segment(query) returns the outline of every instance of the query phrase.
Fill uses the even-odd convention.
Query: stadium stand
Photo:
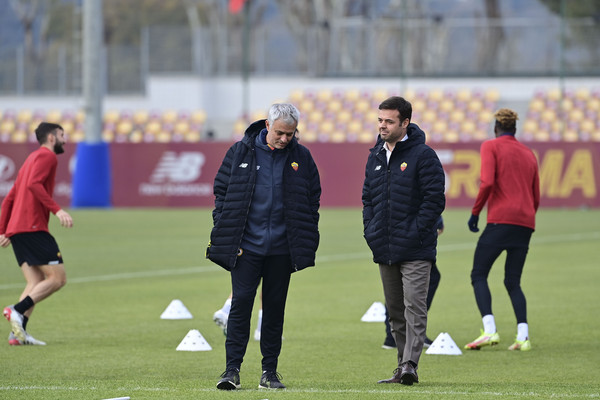
[[[344,90],[321,89],[317,90],[298,90],[291,91],[288,101],[297,105],[304,117],[299,127],[299,137],[305,142],[358,142],[371,143],[376,139],[377,131],[378,105],[387,97],[399,94],[383,89],[367,91],[354,89]],[[479,141],[490,137],[494,111],[497,106],[499,95],[497,90],[473,90],[469,89],[447,90],[432,89],[434,90],[408,90],[402,95],[414,104],[412,121],[421,126],[427,134],[429,142],[441,142]],[[233,139],[240,139],[246,126],[251,122],[251,118],[240,117],[236,122]]]
[[[368,90],[352,89],[297,89],[291,91],[286,100],[297,105],[303,116],[298,128],[301,140],[308,142],[352,142],[373,143],[377,134],[377,109],[380,102],[390,96],[399,94],[383,89]],[[413,121],[425,131],[429,142],[447,143],[481,141],[492,137],[493,112],[498,108],[501,101],[499,93],[496,89],[480,89],[459,88],[451,90],[432,89],[426,90],[410,89],[401,94],[413,104]],[[600,89],[581,88],[561,93],[560,89],[537,90],[527,105],[526,115],[522,117],[518,135],[526,141],[600,141]],[[102,136],[105,141],[121,143],[182,142],[197,142],[207,137],[206,126],[207,114],[202,110],[187,111],[167,110],[160,111],[140,110],[108,110],[104,113]],[[0,142],[9,143],[35,142],[34,128],[43,120],[56,122],[62,125],[68,133],[70,141],[77,142],[84,140],[84,113],[80,110],[0,110]],[[250,116],[240,116],[231,126],[232,140],[239,140],[250,122],[266,117],[265,110],[252,112]]]
[[[576,90],[568,90],[563,93],[558,89],[536,92],[530,102],[522,130],[523,134],[528,140],[541,141],[600,141],[600,89],[580,88]]]

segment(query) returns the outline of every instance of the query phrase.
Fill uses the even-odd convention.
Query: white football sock
[[[491,333],[496,333],[496,326],[494,316],[491,314],[487,314],[489,315],[485,315],[482,319],[484,328],[484,333],[493,334]]]
[[[262,321],[263,311],[264,310],[260,309],[258,315],[258,319],[256,331],[261,331]]]
[[[528,329],[528,323],[519,323],[517,327],[518,328],[517,339],[517,340],[522,341],[527,340],[529,336]]]
[[[225,313],[228,314],[229,314],[231,307],[232,298],[228,298],[225,302],[221,310]]]

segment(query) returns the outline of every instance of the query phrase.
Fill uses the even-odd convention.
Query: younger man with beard
[[[54,189],[57,164],[57,155],[64,152],[63,146],[66,142],[63,128],[56,124],[43,122],[35,129],[36,137],[41,147],[28,156],[20,170],[13,186],[4,200],[0,209],[0,246],[5,247],[12,244],[18,264],[21,268],[27,283],[18,303],[4,308],[3,315],[11,323],[12,331],[9,336],[9,345],[31,344],[36,345],[45,345],[45,343],[35,339],[25,331],[26,325],[35,305],[57,291],[66,284],[66,276],[61,253],[55,240],[48,230],[49,212],[54,213],[59,219],[62,226],[69,228],[73,225],[72,217],[52,199]]]

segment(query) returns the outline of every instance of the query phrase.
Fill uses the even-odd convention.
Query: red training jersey
[[[487,223],[509,224],[522,226],[535,229],[535,214],[538,208],[540,199],[538,165],[534,154],[528,147],[517,141],[513,135],[504,135],[484,142],[481,146],[481,171],[479,192],[472,210],[472,215],[479,215],[486,202],[488,203]]]
[[[0,209],[0,233],[8,237],[18,233],[40,231],[48,231],[49,211],[55,214],[62,208],[52,199],[55,183],[55,178],[58,161],[55,153],[49,149],[42,146],[28,156],[20,170],[13,186],[4,200]]]

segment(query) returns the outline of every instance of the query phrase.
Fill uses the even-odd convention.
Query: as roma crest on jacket
[[[400,166],[401,171],[404,171],[407,167],[407,163],[405,162],[403,162]]]
[[[297,162],[293,162],[292,161],[291,166],[294,170],[295,171],[299,170],[298,169],[298,164]]]

